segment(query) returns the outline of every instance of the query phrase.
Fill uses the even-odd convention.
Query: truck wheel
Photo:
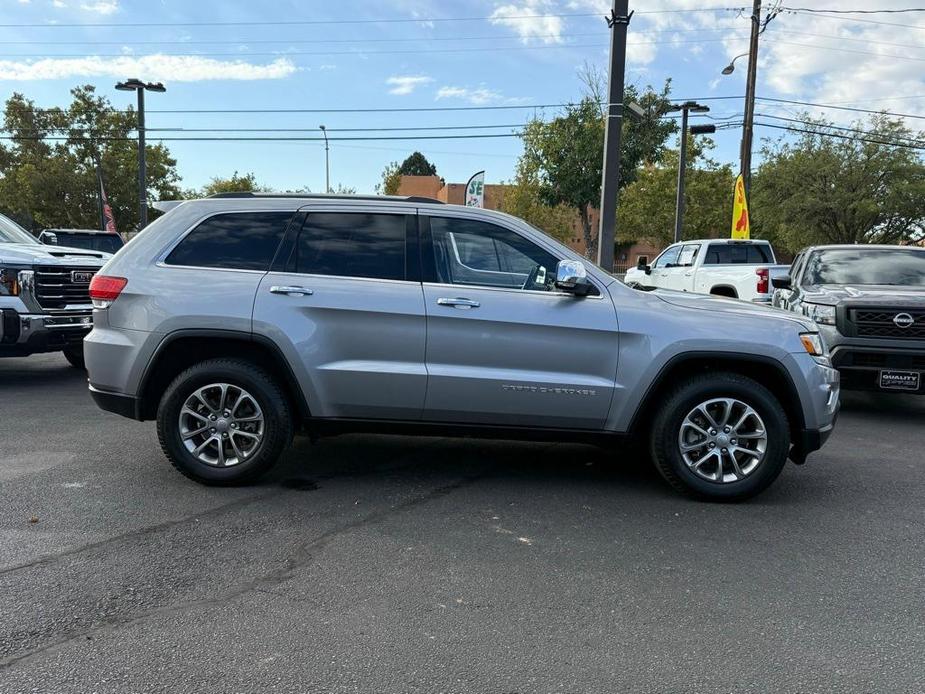
[[[86,369],[82,344],[77,346],[70,346],[64,349],[63,353],[66,359],[70,364],[72,366],[79,369]]]
[[[651,451],[658,471],[678,491],[696,497],[713,500],[743,500],[760,493],[776,479],[786,462],[790,441],[788,420],[785,411],[775,396],[758,382],[738,374],[722,372],[702,374],[683,381],[670,392],[654,420],[651,439]]]
[[[186,476],[206,485],[230,485],[247,483],[255,480],[273,466],[292,439],[293,426],[287,400],[279,386],[270,375],[249,362],[236,359],[212,359],[195,365],[178,375],[164,393],[157,411],[157,431],[162,450],[177,470]]]

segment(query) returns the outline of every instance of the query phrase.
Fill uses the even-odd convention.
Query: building
[[[416,176],[402,175],[397,195],[406,196],[418,196],[432,198],[445,203],[463,205],[465,200],[466,183],[447,183],[439,176]],[[652,261],[661,249],[643,241],[626,247],[617,246],[614,262],[615,272],[619,274],[625,272],[628,267],[636,265],[641,259],[647,263]],[[505,192],[510,187],[505,184],[486,184],[484,188],[484,208],[495,210],[500,209]],[[567,245],[580,254],[584,255],[586,248],[583,237],[580,220],[576,214],[573,224],[572,233],[566,241]],[[597,229],[599,225],[599,210],[593,208],[590,215],[592,228]]]

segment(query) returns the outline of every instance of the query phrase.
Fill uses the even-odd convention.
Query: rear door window
[[[313,212],[308,214],[296,241],[287,269],[291,272],[332,276],[398,280],[407,280],[406,254],[407,232],[410,225],[408,216],[404,214],[333,212]]]
[[[258,212],[217,214],[204,220],[173,249],[164,261],[167,265],[266,271],[280,243],[293,212],[262,211]]]

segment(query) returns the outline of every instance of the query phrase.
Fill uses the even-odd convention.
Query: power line
[[[822,14],[815,12],[807,12],[799,10],[784,10],[787,14],[791,14],[809,16],[853,23],[862,23],[878,25],[900,27],[910,29],[914,29],[925,30],[925,26],[893,22],[886,22],[878,20],[866,19],[858,17],[850,17],[839,15]]]
[[[836,47],[779,40],[773,42],[779,45],[785,45],[805,47],[839,52],[874,56],[898,60],[905,60],[919,62],[925,62],[925,57],[915,57],[880,53],[869,51],[865,51],[854,49]]]
[[[114,45],[121,46],[164,45],[175,45],[192,46],[196,45],[285,44],[391,43],[463,41],[486,40],[520,40],[524,38],[517,34],[499,35],[422,37],[397,38],[393,37],[386,38],[312,39],[291,39],[287,38],[257,39],[240,38],[215,40],[151,40],[101,41],[91,40],[69,41],[54,41],[55,45]],[[633,36],[672,34],[703,34],[726,33],[730,29],[726,28],[709,29],[705,27],[696,29],[671,29],[634,31]],[[531,34],[530,39],[555,39],[597,36],[606,36],[606,30],[601,31],[568,33],[542,34]],[[48,45],[47,40],[36,40],[3,41],[3,45]]]
[[[925,115],[895,113],[881,110],[865,109],[856,107],[840,106],[829,104],[822,104],[804,101],[757,96],[756,100],[777,103],[781,103],[830,109],[890,116],[900,118],[925,119]]]
[[[895,14],[913,12],[925,12],[925,8],[878,9],[874,10],[866,9],[855,10],[833,9],[809,8],[799,8],[783,7],[784,10],[813,13],[844,14]]]
[[[925,150],[925,145],[916,145],[886,140],[879,140],[835,133],[829,133],[806,129],[797,128],[790,126],[756,122],[755,125],[757,126],[803,133],[819,136],[877,144],[916,150]]]
[[[498,20],[515,20],[530,19],[602,17],[600,13],[547,13],[498,16],[442,17],[427,17],[364,19],[324,19],[302,20],[289,19],[281,20],[237,21],[135,22],[54,23],[0,23],[0,28],[125,28],[225,26],[273,26],[296,25],[342,25],[424,23],[441,23]],[[716,7],[712,8],[691,8],[671,10],[659,10],[641,11],[636,14],[654,14],[731,11],[742,11],[743,7]]]
[[[361,136],[329,137],[328,141],[377,141],[400,140],[446,140],[512,138],[519,138],[523,136],[518,133],[504,133],[500,134],[479,134],[433,135],[386,136]],[[324,137],[305,137],[299,136],[285,137],[279,136],[257,137],[200,137],[155,137],[150,139],[158,141],[211,141],[226,142],[251,141],[324,142]],[[78,138],[58,136],[45,137],[32,135],[21,137],[13,135],[0,136],[1,140],[34,141],[74,141]],[[99,137],[81,138],[77,141],[90,143],[127,141],[136,142],[138,138],[125,136],[103,136]]]
[[[889,135],[875,131],[870,131],[861,129],[835,125],[826,123],[817,123],[809,120],[793,118],[762,113],[754,114],[759,117],[773,119],[826,129],[833,129],[847,132],[851,132],[869,136],[881,137],[908,141],[916,144],[925,146],[925,139],[922,139],[909,136],[897,135]]]
[[[464,47],[451,48],[378,50],[370,51],[360,49],[343,51],[286,51],[264,52],[193,52],[173,53],[157,52],[156,55],[171,57],[232,57],[241,58],[264,57],[284,58],[296,56],[320,56],[349,55],[358,56],[396,54],[421,54],[485,52],[582,48],[597,48],[608,47],[607,43],[559,43],[555,44],[516,46]],[[0,58],[37,58],[41,59],[82,58],[137,58],[145,56],[122,53],[66,54],[20,54],[0,54]],[[629,46],[638,45],[670,45],[698,43],[719,43],[735,37],[723,37],[725,38],[705,39],[650,41],[629,42]]]

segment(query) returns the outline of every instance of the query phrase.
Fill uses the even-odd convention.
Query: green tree
[[[401,180],[401,174],[400,170],[401,166],[396,160],[386,165],[382,173],[382,179],[381,183],[376,185],[375,190],[376,194],[391,195],[397,195]]]
[[[431,176],[436,175],[436,166],[428,161],[424,155],[416,150],[403,161],[399,168],[399,174],[404,175]]]
[[[23,95],[16,92],[6,101],[3,116],[4,127],[12,138],[9,146],[0,146],[0,208],[28,227],[35,229],[55,226],[96,228],[99,224],[96,165],[99,160],[106,189],[119,231],[129,231],[138,223],[137,164],[137,146],[134,135],[136,116],[133,109],[115,110],[106,98],[96,96],[94,87],[87,85],[71,90],[72,102],[67,108],[41,109]],[[148,196],[152,200],[180,197],[176,163],[165,146],[157,144],[146,147]]]
[[[605,112],[593,74],[584,78],[590,89],[580,103],[567,106],[562,114],[548,121],[534,119],[525,127],[523,160],[527,170],[537,172],[541,202],[550,207],[566,206],[577,211],[589,259],[597,256],[597,232],[591,228],[591,210],[600,204],[605,124]],[[678,126],[671,120],[658,118],[669,106],[670,82],[666,82],[660,93],[648,88],[643,92],[632,86],[626,88],[624,104],[638,102],[648,115],[640,121],[624,118],[622,124],[622,140],[620,170],[620,187],[625,187],[635,179],[639,165],[644,162],[657,163],[663,158],[667,138]]]
[[[673,241],[674,232],[679,151],[675,149],[666,152],[660,163],[643,165],[638,172],[635,180],[621,192],[618,211],[618,226],[621,236],[628,234],[649,241],[657,246],[667,246]],[[735,175],[730,164],[720,165],[705,154],[715,147],[711,139],[690,137],[688,143],[688,155],[685,190],[685,212],[683,226],[683,239],[727,236],[732,216],[733,190]]]
[[[793,251],[814,243],[889,243],[918,242],[925,239],[925,165],[921,148],[925,133],[913,133],[902,120],[874,114],[867,122],[859,121],[846,128],[838,128],[824,120],[814,120],[807,114],[801,118],[811,123],[796,141],[779,140],[765,143],[762,151],[763,161],[753,178],[750,208],[755,229],[784,248]]]
[[[187,192],[186,197],[196,198],[199,197],[207,197],[213,194],[231,192],[271,192],[270,188],[258,184],[256,180],[256,176],[249,172],[241,176],[236,170],[230,178],[213,177],[201,190],[192,190]]]
[[[565,205],[550,206],[544,203],[540,181],[536,170],[532,168],[533,162],[523,158],[518,164],[514,179],[504,190],[499,203],[500,210],[525,220],[558,240],[565,242],[572,236],[573,224],[577,217],[575,210]]]

